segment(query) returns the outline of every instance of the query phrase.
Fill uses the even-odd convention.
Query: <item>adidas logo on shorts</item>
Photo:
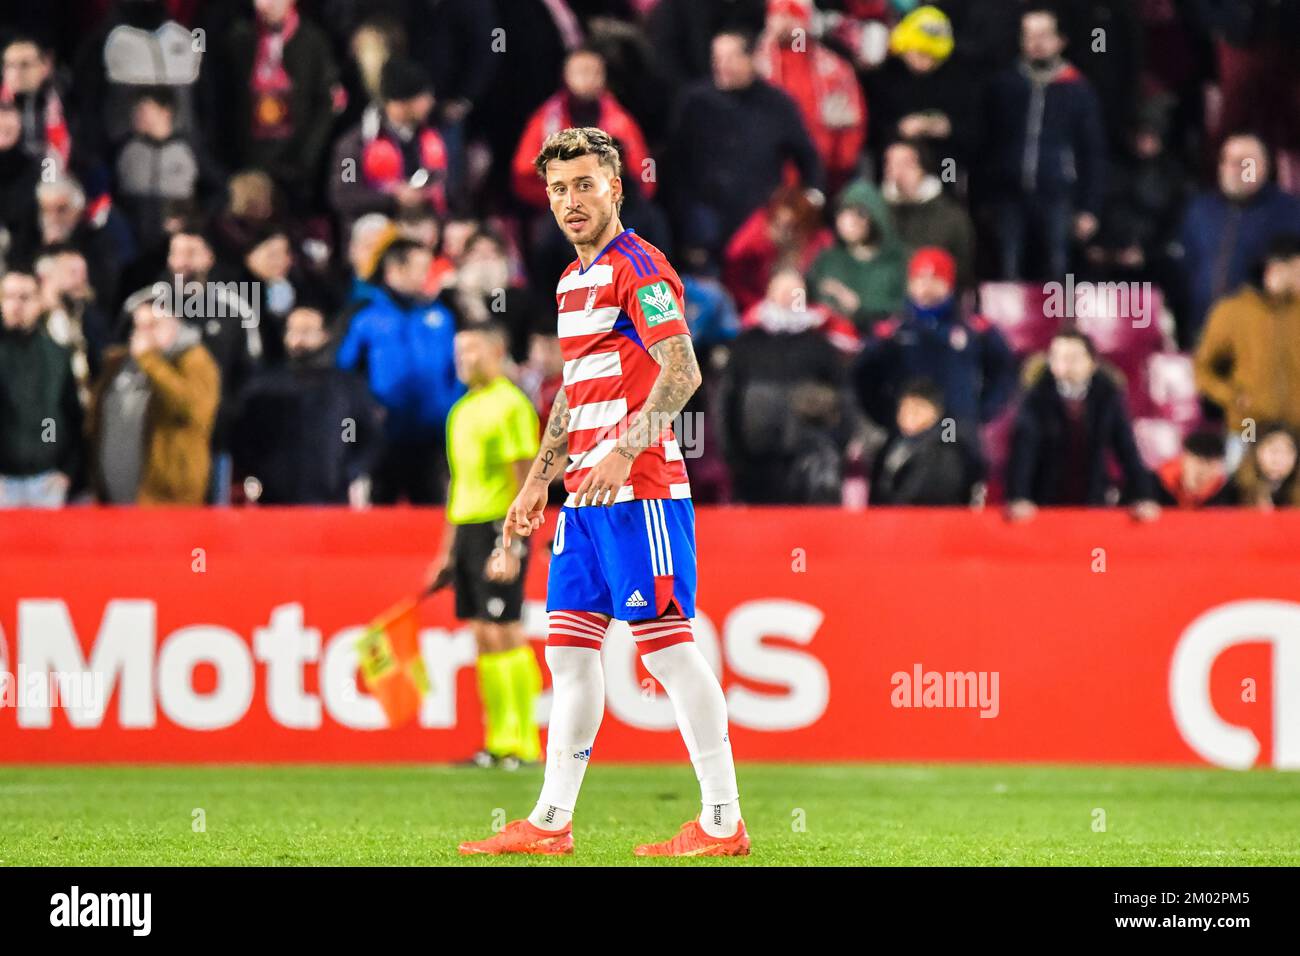
[[[625,603],[625,607],[645,607],[648,603],[637,588],[632,594]]]

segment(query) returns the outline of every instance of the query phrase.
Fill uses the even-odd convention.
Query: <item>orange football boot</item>
[[[459,846],[460,855],[485,854],[489,855],[516,854],[559,855],[573,853],[574,847],[571,824],[558,831],[549,831],[538,828],[525,818],[509,822],[502,831],[485,840],[462,842]]]
[[[694,819],[682,825],[677,835],[664,842],[637,846],[634,851],[635,856],[668,856],[672,857],[723,856],[736,856],[749,855],[750,843],[743,821],[739,822],[736,833],[729,837],[719,838],[708,835],[699,824],[698,820]]]

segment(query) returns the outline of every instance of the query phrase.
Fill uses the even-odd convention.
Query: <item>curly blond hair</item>
[[[618,145],[605,130],[594,127],[570,127],[551,134],[546,138],[533,162],[539,176],[545,181],[547,164],[552,160],[571,160],[587,155],[595,155],[600,165],[608,169],[613,177],[621,177],[622,161]],[[621,195],[616,206],[621,207],[623,201]]]

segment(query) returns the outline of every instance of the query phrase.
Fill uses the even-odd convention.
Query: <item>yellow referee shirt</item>
[[[488,384],[463,396],[451,407],[446,426],[448,457],[451,475],[447,519],[454,524],[482,523],[503,519],[519,489],[512,462],[535,458],[539,449],[539,420],[534,408],[524,393],[503,375]]]

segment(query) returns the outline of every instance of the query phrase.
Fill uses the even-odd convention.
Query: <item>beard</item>
[[[566,223],[560,222],[562,231],[571,244],[578,245],[590,244],[603,234],[615,215],[612,206],[607,210],[592,212],[580,231],[576,231]]]

